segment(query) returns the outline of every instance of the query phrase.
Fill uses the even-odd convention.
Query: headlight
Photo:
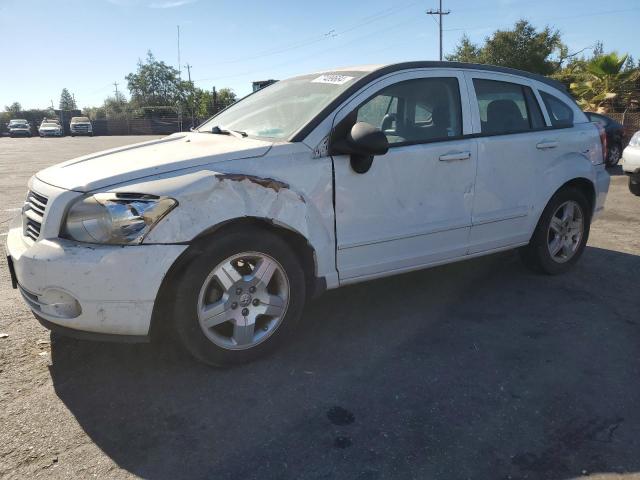
[[[640,131],[639,131],[635,133],[630,140],[629,145],[633,147],[637,147],[640,146]]]
[[[178,204],[176,200],[166,197],[160,197],[149,195],[114,193],[100,193],[74,202],[67,214],[64,227],[64,236],[81,242],[113,244],[139,244],[155,225]]]

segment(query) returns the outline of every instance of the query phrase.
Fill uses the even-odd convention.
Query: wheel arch
[[[589,203],[590,209],[589,216],[592,217],[594,212],[596,201],[596,189],[593,181],[585,177],[576,177],[566,181],[557,188],[548,196],[547,200],[537,214],[537,218],[532,226],[530,237],[532,237],[540,221],[545,210],[555,195],[562,190],[569,188],[575,188],[583,194]]]
[[[561,187],[557,189],[549,200],[558,192],[564,189],[569,188],[574,188],[581,192],[585,197],[589,203],[590,209],[590,217],[594,216],[593,215],[596,201],[596,189],[594,183],[590,179],[583,177],[578,177],[564,183]]]
[[[178,257],[166,274],[157,293],[154,304],[150,328],[150,336],[155,339],[164,332],[170,323],[168,317],[172,311],[173,297],[171,293],[171,285],[180,279],[191,262],[197,259],[200,252],[210,244],[211,240],[217,236],[236,229],[258,228],[274,233],[286,242],[292,249],[300,260],[305,277],[307,298],[313,298],[322,294],[326,289],[326,278],[317,276],[318,269],[316,253],[314,248],[302,234],[292,229],[265,218],[247,216],[245,217],[229,219],[206,229],[196,236],[185,251]]]

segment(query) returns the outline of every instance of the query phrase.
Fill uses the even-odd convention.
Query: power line
[[[431,16],[435,19],[433,16],[438,14],[439,18],[438,24],[439,28],[439,60],[442,61],[443,59],[443,16],[451,14],[451,10],[443,11],[442,6],[442,0],[439,0],[439,10],[428,10],[426,13]]]
[[[604,11],[572,15],[561,17],[554,17],[546,20],[551,21],[566,20],[589,17],[621,13],[631,12],[640,10],[639,8],[631,8],[627,9],[623,9]],[[445,29],[445,31],[475,31],[488,29],[493,28],[500,28],[500,26],[482,26],[484,27],[470,28],[459,28]],[[546,21],[540,18],[532,17],[531,20],[539,21]]]
[[[332,28],[322,33],[301,40],[293,43],[289,42],[286,46],[277,47],[269,49],[244,57],[237,57],[231,60],[219,61],[214,64],[204,65],[200,67],[217,66],[245,62],[251,60],[260,59],[268,56],[275,55],[302,48],[330,39],[335,38],[368,25],[382,19],[398,13],[401,11],[418,4],[418,1],[413,1],[405,4],[386,8],[361,19],[355,23],[341,30]]]
[[[312,57],[316,57],[335,50],[344,48],[349,45],[360,42],[362,39],[373,36],[378,36],[383,33],[417,22],[422,19],[417,17],[413,17],[409,19],[382,30],[379,30],[362,35],[342,44],[320,50],[295,59],[289,60],[279,63],[270,65],[269,68],[277,68],[293,64],[297,64]],[[195,79],[194,81],[200,82],[209,81],[217,81],[225,79],[234,78],[261,73],[264,73],[264,69],[255,69],[253,70],[246,71],[239,73],[235,73],[221,76]]]

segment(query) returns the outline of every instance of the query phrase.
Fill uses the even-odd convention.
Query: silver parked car
[[[31,126],[26,119],[12,119],[7,125],[9,132],[10,137],[23,136],[32,137]]]
[[[86,135],[93,136],[92,124],[88,117],[72,117],[70,124],[70,132],[72,137],[76,135]]]

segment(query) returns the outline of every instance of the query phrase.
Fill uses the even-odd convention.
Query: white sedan
[[[622,166],[623,170],[629,177],[629,190],[635,195],[640,196],[640,131],[637,131],[632,137],[628,145],[623,152],[622,161]]]

